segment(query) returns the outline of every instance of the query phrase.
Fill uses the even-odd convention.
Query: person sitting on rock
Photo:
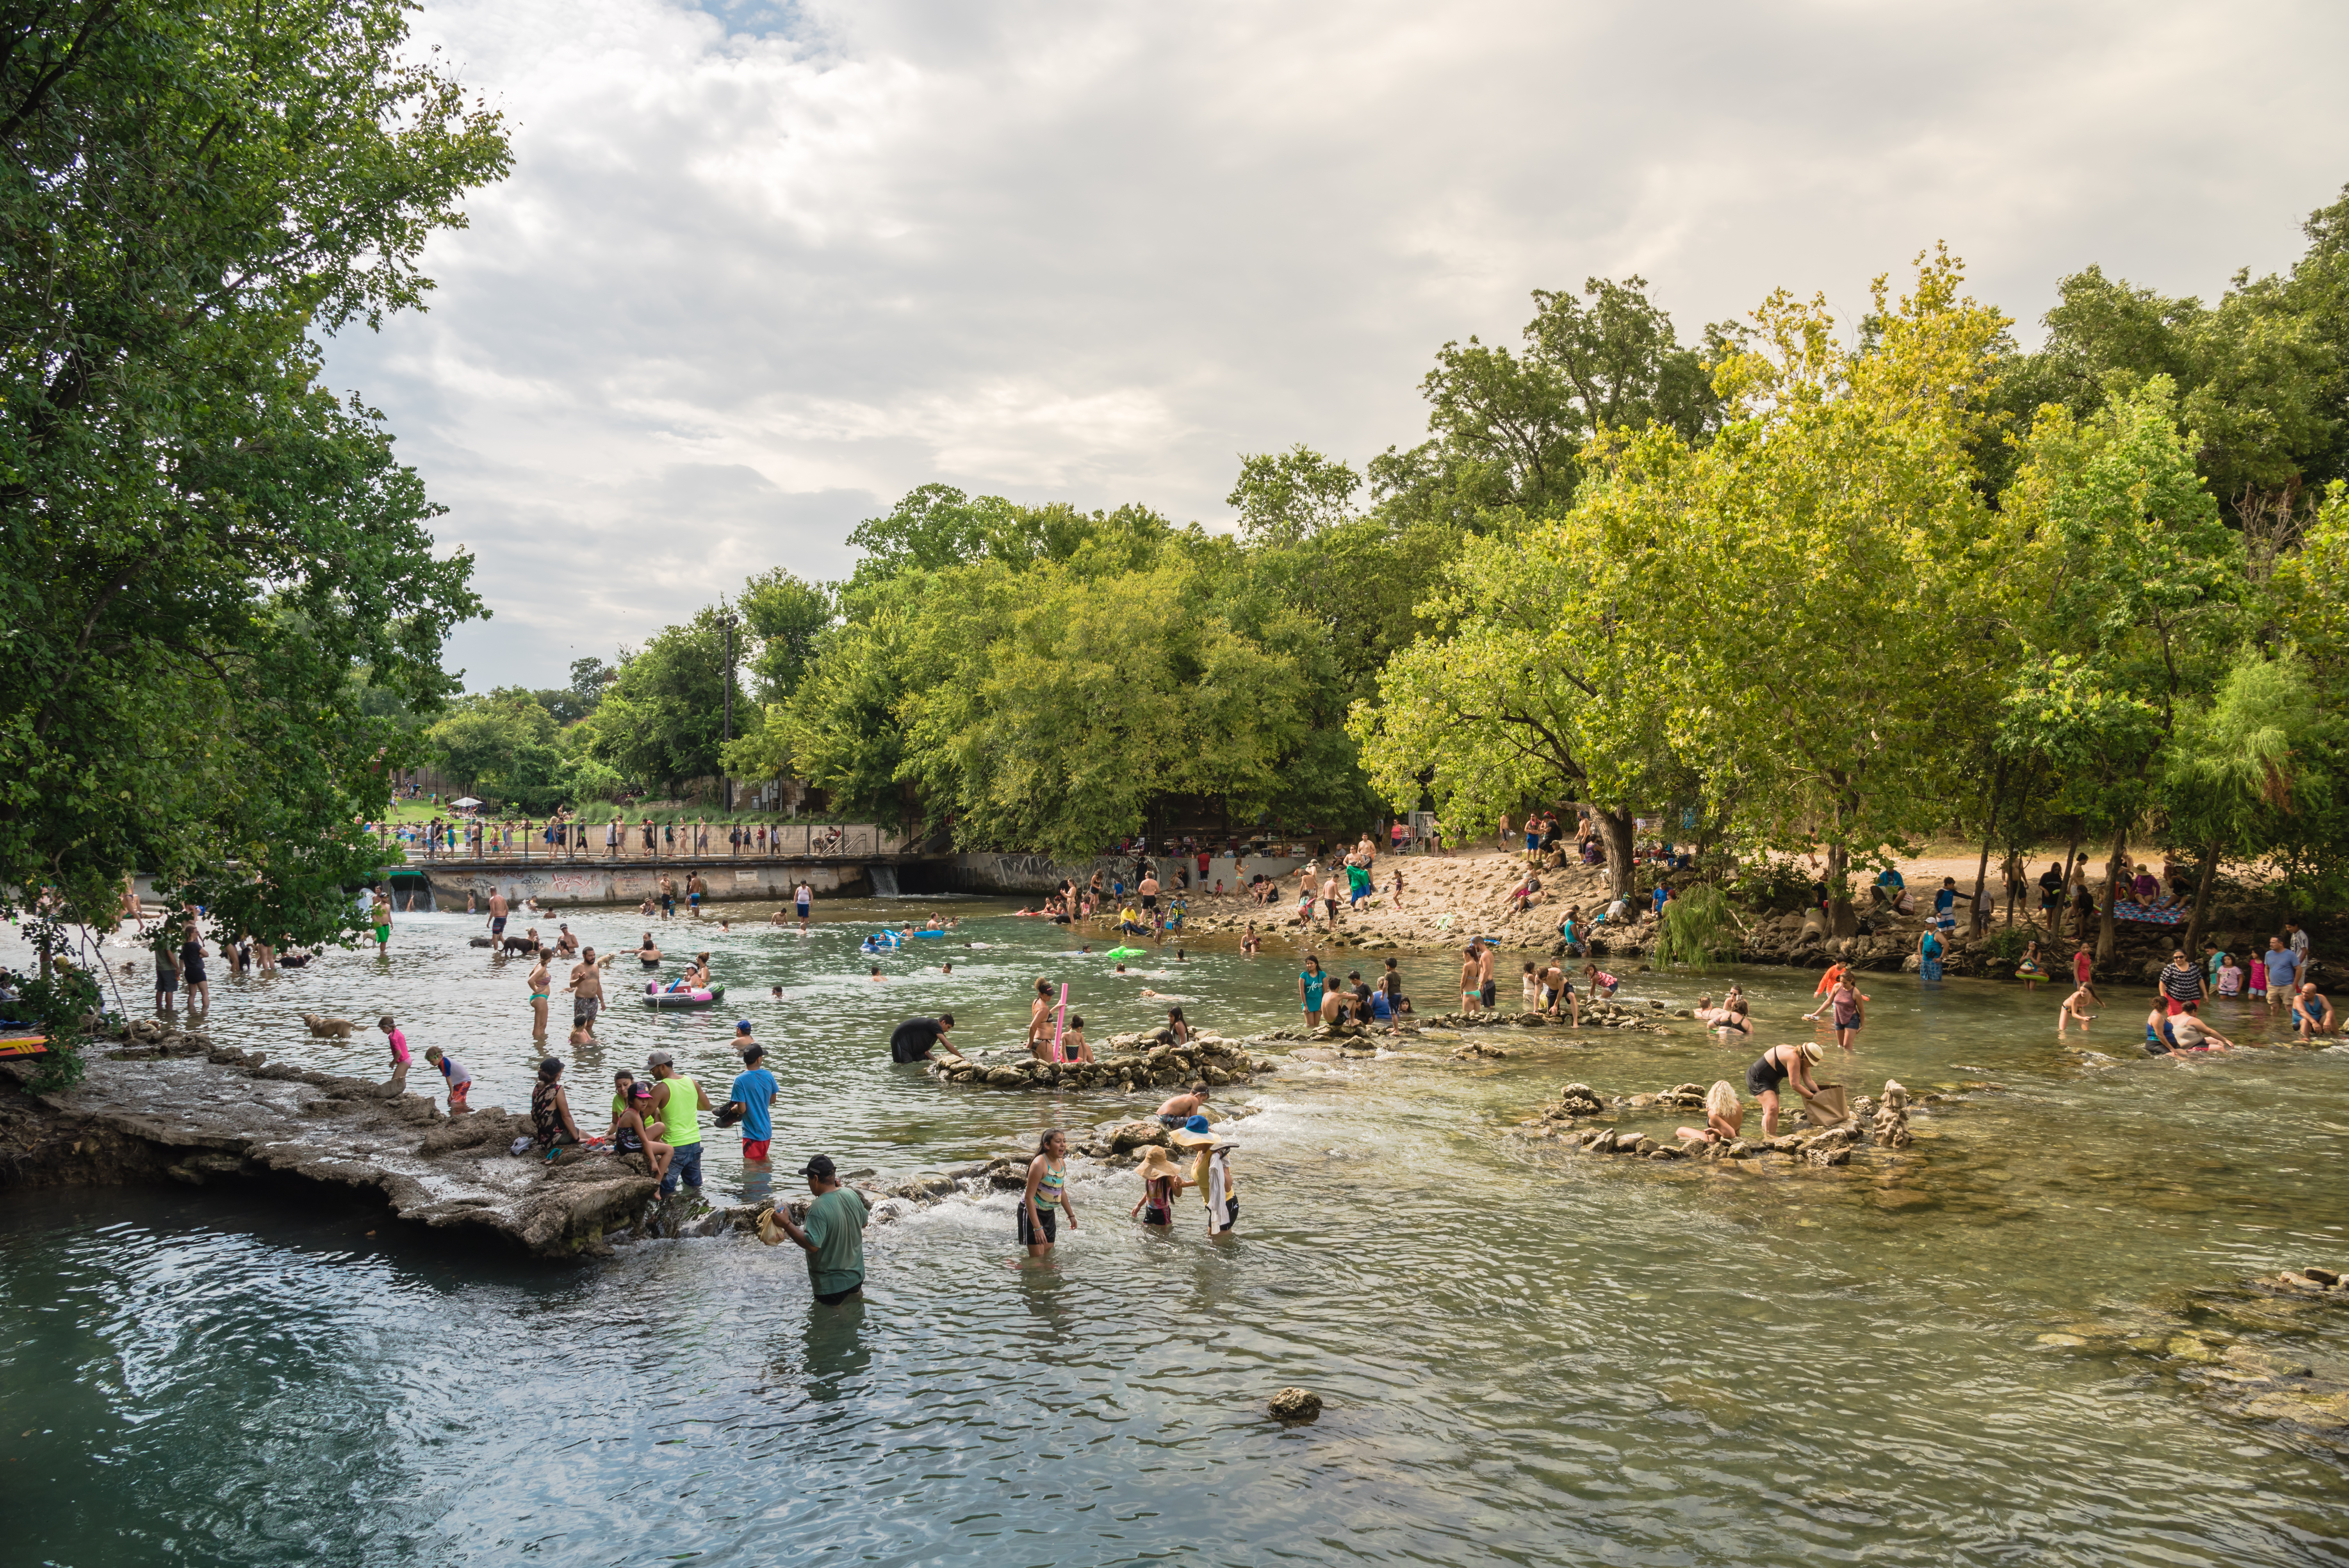
[[[1170,1098],[1162,1104],[1155,1115],[1162,1126],[1171,1129],[1184,1126],[1192,1117],[1202,1113],[1207,1101],[1211,1098],[1208,1087],[1205,1082],[1195,1082],[1187,1091]]]
[[[2292,1002],[2292,1017],[2300,1038],[2307,1039],[2334,1032],[2335,1017],[2328,999],[2319,993],[2313,982],[2302,982]]]
[[[2164,1004],[2157,1000],[2146,1020],[2146,1053],[2152,1056],[2168,1055],[2178,1047],[2172,1030],[2172,1016],[2168,1014]]]
[[[642,1152],[647,1158],[649,1172],[656,1181],[665,1180],[674,1148],[654,1137],[652,1086],[629,1079],[616,1106],[609,1136],[615,1150],[622,1156]]]
[[[564,1089],[559,1081],[564,1067],[561,1059],[550,1057],[542,1059],[532,1092],[531,1106],[534,1144],[551,1159],[564,1144],[579,1145],[588,1141],[574,1121]]]
[[[1725,1143],[1738,1140],[1742,1130],[1743,1103],[1733,1086],[1723,1079],[1714,1083],[1705,1096],[1706,1125],[1702,1129],[1683,1126],[1675,1130],[1677,1138],[1704,1145]]]
[[[1191,1031],[1180,1006],[1169,1008],[1167,1027],[1172,1038],[1172,1043],[1177,1046],[1188,1045],[1191,1038]]]

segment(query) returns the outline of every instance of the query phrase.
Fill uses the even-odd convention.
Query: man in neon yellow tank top
[[[648,1056],[647,1066],[654,1078],[653,1100],[663,1128],[662,1138],[675,1151],[658,1193],[663,1199],[672,1195],[681,1183],[701,1195],[701,1150],[698,1113],[715,1109],[697,1082],[677,1072],[672,1053],[657,1049]]]

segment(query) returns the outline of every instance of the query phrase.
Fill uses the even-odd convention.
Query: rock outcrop
[[[124,1047],[89,1051],[82,1083],[57,1094],[12,1096],[0,1114],[0,1172],[19,1183],[66,1184],[155,1177],[199,1185],[233,1178],[277,1180],[380,1197],[399,1217],[436,1229],[512,1243],[536,1256],[566,1257],[607,1252],[609,1236],[635,1227],[657,1188],[639,1157],[567,1150],[554,1162],[510,1155],[509,1144],[530,1132],[528,1119],[491,1105],[452,1120],[427,1096],[409,1094],[401,1082],[381,1083],[268,1063],[262,1054],[212,1048],[200,1037],[151,1029],[129,1031]]]
[[[1275,1065],[1269,1058],[1252,1057],[1247,1044],[1208,1032],[1195,1033],[1187,1044],[1174,1044],[1170,1029],[1112,1037],[1092,1064],[1043,1062],[1027,1055],[933,1059],[926,1070],[943,1081],[964,1086],[1009,1089],[1110,1089],[1123,1092],[1204,1082],[1215,1088],[1248,1082]]]

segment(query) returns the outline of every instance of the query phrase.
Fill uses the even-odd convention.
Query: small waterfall
[[[873,865],[867,868],[874,895],[877,898],[893,899],[901,897],[894,866]]]

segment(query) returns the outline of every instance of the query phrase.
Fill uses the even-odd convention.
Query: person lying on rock
[[[1764,1109],[1764,1137],[1775,1137],[1780,1092],[1790,1078],[1796,1092],[1806,1099],[1816,1096],[1818,1089],[1809,1069],[1822,1059],[1823,1051],[1817,1044],[1806,1041],[1796,1044],[1784,1044],[1769,1048],[1749,1067],[1746,1077],[1746,1089],[1758,1099]]]
[[[1187,1091],[1172,1097],[1164,1102],[1156,1113],[1157,1119],[1163,1127],[1172,1129],[1185,1126],[1193,1116],[1203,1114],[1205,1107],[1211,1097],[1208,1086],[1203,1082],[1195,1082]]]
[[[1676,1129],[1676,1136],[1684,1140],[1708,1145],[1729,1142],[1740,1138],[1744,1105],[1733,1086],[1725,1081],[1716,1081],[1705,1096],[1706,1125],[1702,1129],[1684,1126]]]

